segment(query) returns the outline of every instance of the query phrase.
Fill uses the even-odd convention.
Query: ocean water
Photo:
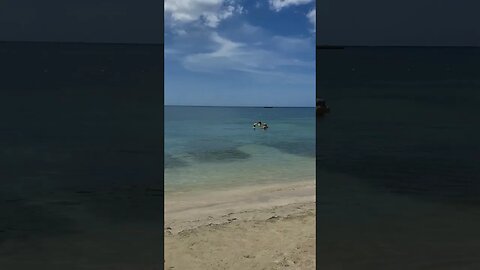
[[[162,231],[163,172],[162,133],[162,110],[163,96],[161,91],[163,67],[161,63],[163,46],[42,43],[0,43],[0,269],[139,269],[162,269],[161,255]]]
[[[480,128],[477,119],[480,114],[480,48],[346,48],[342,50],[317,50],[317,75],[318,95],[325,98],[332,112],[317,122],[317,167],[318,233],[319,265],[325,269],[480,269],[480,144]]]
[[[197,190],[248,185],[311,180],[315,179],[315,113],[314,108],[275,108],[241,107],[201,107],[165,106],[165,192],[192,190]],[[253,129],[253,123],[257,121],[267,122],[269,126],[268,130]]]

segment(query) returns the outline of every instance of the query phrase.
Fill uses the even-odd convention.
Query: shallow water
[[[233,186],[270,183],[314,179],[315,175],[315,117],[313,108],[259,108],[237,107],[192,107],[166,106],[165,112],[165,192],[182,190],[197,189],[222,188]],[[269,124],[268,130],[253,129],[252,124],[256,121],[263,121]]]

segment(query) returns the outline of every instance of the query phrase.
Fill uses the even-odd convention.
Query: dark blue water
[[[370,184],[394,192],[413,194],[444,200],[456,200],[473,203],[480,203],[480,127],[474,119],[480,114],[480,49],[379,49],[357,48],[320,53],[320,92],[328,101],[335,112],[321,123],[319,133],[319,166],[331,171],[347,172],[369,180]]]
[[[163,68],[161,64],[162,46],[28,43],[2,43],[0,47],[0,209],[0,269],[87,269],[82,267],[102,265],[108,269],[135,265],[145,269],[160,269],[161,217],[161,203],[163,192],[161,105],[163,101],[161,90]],[[104,254],[98,250],[110,250]],[[131,241],[128,245],[120,240]]]
[[[319,95],[327,100],[332,113],[317,122],[317,168],[319,196],[319,230],[330,233],[319,241],[319,249],[323,255],[317,261],[327,269],[478,269],[480,265],[480,236],[477,229],[480,225],[480,128],[476,119],[480,112],[480,49],[464,48],[347,48],[343,50],[319,50],[317,62]]]

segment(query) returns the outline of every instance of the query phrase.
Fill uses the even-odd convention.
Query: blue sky
[[[220,0],[165,0],[165,105],[237,106],[287,106],[296,107],[315,106],[315,2],[311,0],[262,0],[258,1]]]

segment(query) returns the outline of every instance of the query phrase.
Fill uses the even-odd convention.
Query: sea
[[[162,201],[164,192],[185,191],[299,180],[314,176],[317,180],[317,268],[325,269],[480,269],[480,129],[477,118],[480,112],[480,50],[476,48],[348,47],[344,49],[317,50],[317,95],[325,99],[332,112],[315,122],[312,108],[165,107],[162,113],[162,45],[28,43],[0,43],[0,269],[162,269],[163,217]],[[266,130],[252,129],[254,121],[266,121],[270,127]]]
[[[221,189],[228,189],[241,186],[261,185],[277,183],[288,183],[307,180],[315,181],[315,108],[295,108],[231,107],[209,107],[165,106],[165,163],[165,192],[210,190]],[[253,128],[253,123],[260,121],[268,124],[269,129]]]
[[[317,247],[319,254],[316,265],[321,269],[480,269],[480,166],[480,127],[478,123],[480,112],[480,48],[429,47],[347,47],[343,49],[317,49],[317,95],[325,99],[332,112],[317,121],[316,161],[317,189]]]
[[[0,44],[0,269],[162,269],[163,185],[163,125],[162,63],[163,45],[149,45],[9,42]]]

